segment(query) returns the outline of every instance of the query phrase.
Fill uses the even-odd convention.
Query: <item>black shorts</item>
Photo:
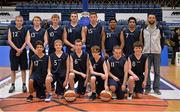
[[[45,94],[45,78],[40,76],[40,74],[37,74],[33,73],[30,77],[29,79],[32,79],[34,83],[33,82],[33,86],[36,92],[36,96],[39,98],[43,96],[44,98]]]
[[[74,79],[75,83],[78,81],[77,91],[75,91],[79,94],[80,94],[84,95],[86,91],[86,86],[84,86],[85,80],[87,79],[85,79],[81,76],[77,74],[75,74],[75,78]]]
[[[142,82],[143,84],[144,78],[145,77],[139,77],[139,80],[137,81],[135,81],[135,85],[134,92],[137,93],[143,93]]]
[[[105,82],[100,76],[92,75],[91,76],[91,77],[94,76],[96,77],[96,92],[98,95],[102,92],[101,91],[105,89],[104,86],[104,82]]]
[[[20,66],[20,70],[26,70],[28,67],[27,58],[27,54],[26,49],[24,49],[20,56],[16,56],[16,52],[15,51],[11,49],[10,52],[10,62],[11,70],[13,71],[17,71],[19,66]]]
[[[65,77],[59,77],[58,75],[54,75],[54,73],[52,77],[53,79],[52,83],[54,84],[56,81],[56,86],[55,93],[59,95],[63,95],[65,90],[65,87],[63,87],[63,84],[65,80]]]
[[[122,91],[121,87],[123,83],[119,81],[118,82],[111,78],[109,78],[108,81],[109,86],[115,86],[116,88],[115,95],[116,93],[117,99],[123,99],[125,94],[125,91]]]

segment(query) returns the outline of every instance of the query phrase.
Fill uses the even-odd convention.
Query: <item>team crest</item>
[[[50,32],[50,37],[53,37],[54,36],[54,32]]]
[[[35,33],[33,33],[35,32],[31,33],[31,37],[35,37]]]
[[[135,67],[136,66],[136,62],[134,60],[132,63],[132,67]]]
[[[92,29],[88,29],[88,33],[91,34],[93,33]]]

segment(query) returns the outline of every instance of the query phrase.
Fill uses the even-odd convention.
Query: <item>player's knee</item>
[[[116,90],[116,87],[114,86],[110,86],[110,90],[113,92],[117,91]]]
[[[96,77],[94,75],[93,77],[92,75],[91,80],[92,83],[96,81]]]
[[[34,83],[33,79],[30,79],[29,81],[29,85],[33,85],[33,81]]]
[[[134,77],[132,75],[131,77],[130,75],[129,80],[130,83],[135,81]]]
[[[74,73],[69,73],[69,79],[74,79],[75,75]]]
[[[51,82],[52,82],[52,78],[53,77],[49,76],[47,77],[46,78],[46,83]]]

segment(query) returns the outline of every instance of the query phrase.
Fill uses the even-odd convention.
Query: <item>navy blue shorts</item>
[[[21,71],[22,70],[26,70],[28,68],[27,55],[26,49],[24,50],[23,51],[20,56],[16,56],[16,52],[14,50],[10,50],[10,60],[11,70],[13,71],[17,71],[19,66],[20,66]]]
[[[94,76],[96,77],[96,92],[98,95],[102,92],[101,91],[105,89],[104,86],[104,80],[99,76],[93,75],[92,73],[91,77]]]
[[[53,79],[52,83],[54,84],[56,81],[56,86],[55,93],[59,95],[63,95],[65,90],[65,87],[63,87],[63,84],[65,80],[65,77],[59,77],[58,75],[54,75],[52,77]]]
[[[75,84],[78,80],[78,84],[77,91],[75,91],[79,94],[80,94],[84,95],[86,91],[86,87],[84,85],[86,79],[85,79],[81,76],[77,74],[75,74],[75,79],[74,77]]]

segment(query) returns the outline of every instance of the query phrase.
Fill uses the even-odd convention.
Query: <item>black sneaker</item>
[[[89,99],[95,100],[96,98],[96,93],[93,92]]]
[[[15,86],[12,85],[9,90],[9,93],[13,93],[15,90]]]
[[[24,85],[22,86],[22,90],[25,94],[27,92],[27,88],[26,85]]]
[[[152,91],[149,89],[145,89],[145,93],[146,95],[150,93]]]
[[[31,95],[30,94],[27,98],[27,102],[32,102],[33,100],[33,96]]]
[[[154,93],[158,95],[161,95],[161,92],[158,90],[154,90]]]
[[[44,101],[45,100],[46,96],[42,96],[38,97],[41,101]]]

